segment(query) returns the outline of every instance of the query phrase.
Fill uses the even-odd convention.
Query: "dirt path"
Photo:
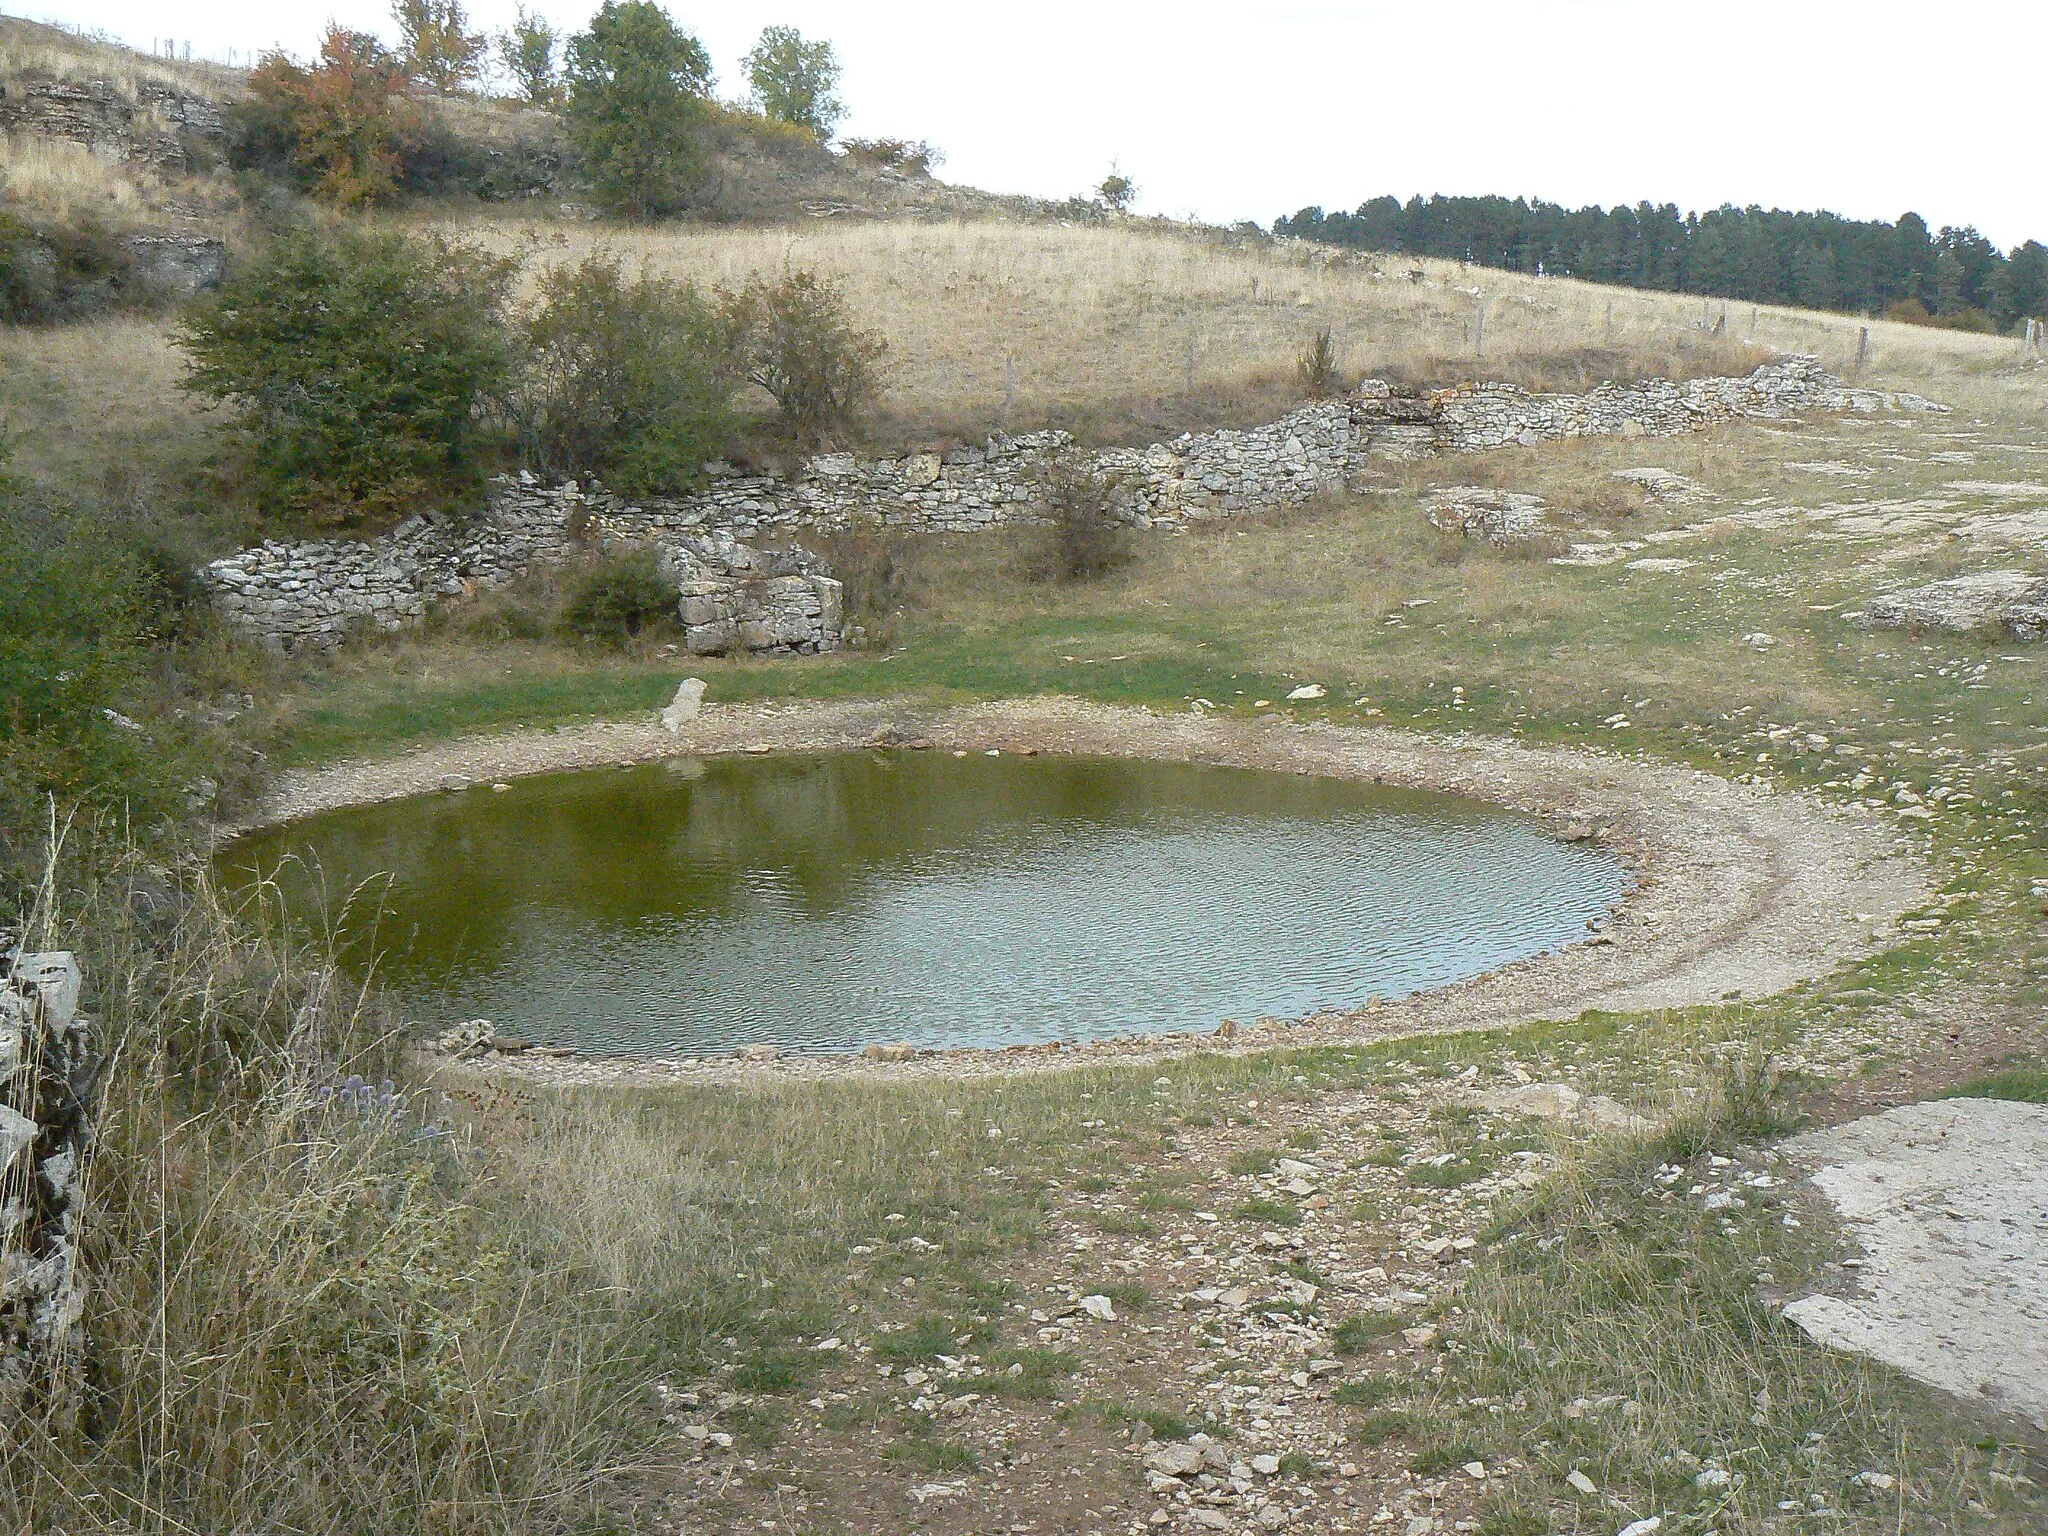
[[[1596,838],[1635,869],[1638,887],[1611,929],[1565,949],[1395,1003],[1360,998],[1357,1009],[1299,1020],[1243,1022],[1218,1036],[1155,1036],[1062,1049],[939,1052],[896,1063],[841,1056],[758,1061],[519,1058],[518,1070],[571,1078],[653,1076],[731,1077],[766,1071],[820,1075],[859,1071],[909,1075],[1030,1069],[1082,1057],[1141,1056],[1504,1026],[1585,1011],[1687,1007],[1775,993],[1896,940],[1901,919],[1930,899],[1924,872],[1889,819],[1864,807],[1841,810],[1681,767],[1582,749],[1534,748],[1494,738],[1431,736],[1393,729],[1298,725],[1276,716],[1245,724],[1053,698],[934,710],[891,701],[711,707],[673,734],[652,720],[504,733],[437,744],[391,760],[336,765],[286,774],[259,825],[336,808],[533,774],[711,753],[851,750],[867,747],[1140,756],[1307,773],[1473,796],[1549,819],[1563,837]]]

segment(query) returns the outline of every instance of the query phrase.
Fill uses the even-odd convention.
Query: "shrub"
[[[1117,213],[1127,212],[1138,191],[1136,184],[1129,178],[1113,167],[1110,173],[1097,187],[1096,195],[1103,205]]]
[[[846,111],[836,92],[842,69],[829,41],[806,41],[794,27],[772,26],[764,28],[755,46],[743,59],[755,102],[765,116],[777,121],[807,127],[823,141]]]
[[[747,378],[775,399],[787,424],[801,436],[814,437],[848,424],[880,391],[877,367],[887,349],[880,337],[855,327],[847,317],[844,295],[838,286],[807,269],[787,270],[774,283],[757,277],[738,291],[721,291],[722,307]]]
[[[842,145],[848,158],[861,165],[899,170],[915,175],[926,175],[945,158],[943,152],[929,142],[886,137],[870,139],[859,138],[845,140]]]
[[[678,585],[668,576],[656,551],[635,548],[603,556],[578,573],[568,584],[561,619],[562,630],[576,639],[616,646],[672,617],[678,600]]]
[[[902,535],[892,535],[877,523],[857,524],[841,534],[824,534],[813,542],[833,574],[842,584],[845,617],[864,634],[863,643],[872,648],[884,648],[892,641],[894,621],[911,596],[913,577],[910,542]]]
[[[0,324],[46,323],[75,317],[103,304],[141,296],[129,250],[100,226],[88,220],[36,225],[0,210]]]
[[[1035,558],[1035,574],[1040,578],[1069,583],[1094,579],[1124,564],[1131,556],[1131,530],[1119,513],[1120,482],[1093,471],[1070,455],[1061,454],[1049,461],[1043,480],[1043,500],[1046,516],[1044,534]]]
[[[638,219],[678,210],[702,174],[704,155],[700,131],[712,73],[708,56],[697,39],[681,31],[653,0],[606,0],[586,31],[570,40],[567,59],[567,114],[573,138],[585,161],[598,198],[612,209]]]
[[[285,169],[313,193],[340,206],[351,207],[387,199],[396,189],[401,163],[401,142],[415,130],[415,115],[403,94],[406,76],[400,61],[373,36],[330,24],[316,65],[307,69],[280,52],[267,55],[250,75],[248,100],[231,110],[230,129],[237,163]]]
[[[1340,376],[1337,354],[1331,330],[1323,326],[1310,338],[1296,359],[1297,374],[1305,391],[1313,398],[1328,398],[1342,393],[1344,386]]]
[[[282,236],[191,312],[179,340],[193,362],[185,387],[233,407],[260,492],[270,506],[295,510],[318,524],[344,525],[457,492],[478,480],[479,407],[504,388],[509,359],[500,313],[513,264],[445,241],[421,241],[397,233],[299,230]]]
[[[524,322],[529,355],[513,401],[523,453],[530,465],[550,473],[592,473],[617,492],[638,496],[677,490],[699,476],[703,463],[721,453],[732,425],[730,398],[739,376],[720,316],[688,284],[644,275],[628,282],[614,257],[601,254],[549,271],[540,281],[538,301]]]

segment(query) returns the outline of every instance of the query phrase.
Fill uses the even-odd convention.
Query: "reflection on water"
[[[531,1039],[597,1051],[702,1054],[765,1041],[800,1050],[841,1050],[896,1039],[927,1046],[994,1045],[1212,1027],[1222,1018],[1296,1014],[1439,985],[1583,936],[1585,920],[1625,892],[1624,871],[1599,850],[1557,844],[1530,821],[1466,800],[1276,773],[1115,759],[991,757],[909,752],[699,760],[526,779],[503,791],[426,797],[322,815],[237,842],[221,858],[233,880],[275,869],[297,916],[316,923],[361,882],[388,875],[382,901],[358,901],[343,924],[345,954],[358,966],[372,961],[422,1022],[484,1017]]]

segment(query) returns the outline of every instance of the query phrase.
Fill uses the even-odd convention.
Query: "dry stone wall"
[[[17,1405],[48,1383],[52,1373],[78,1358],[85,1293],[77,1259],[83,1210],[83,1162],[90,1138],[85,1109],[95,1069],[85,1020],[77,1014],[81,974],[70,952],[0,955],[0,1404]]]
[[[202,572],[229,617],[285,647],[335,644],[352,624],[392,630],[418,620],[434,600],[503,586],[533,567],[611,543],[657,545],[680,567],[687,552],[722,567],[691,578],[727,584],[682,615],[687,626],[719,626],[748,649],[772,633],[796,636],[772,648],[810,650],[836,645],[836,606],[819,587],[766,590],[764,580],[830,578],[815,566],[757,579],[755,541],[864,524],[922,532],[966,532],[1039,518],[1046,470],[1054,457],[1075,452],[1066,433],[1041,432],[949,450],[873,459],[842,453],[813,458],[794,476],[747,474],[718,465],[702,493],[666,501],[627,502],[595,488],[545,485],[528,476],[501,479],[475,517],[416,517],[378,538],[265,544],[215,562]],[[1533,394],[1498,383],[1416,395],[1370,380],[1349,398],[1306,406],[1265,427],[1184,435],[1170,443],[1093,454],[1086,467],[1109,486],[1133,526],[1174,526],[1301,502],[1349,484],[1375,460],[1399,460],[1588,436],[1672,436],[1738,417],[1782,418],[1803,413],[1944,410],[1921,397],[1848,388],[1809,357],[1792,357],[1748,376],[1603,386],[1585,395]]]

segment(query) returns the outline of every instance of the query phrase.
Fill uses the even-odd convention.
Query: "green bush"
[[[0,839],[6,864],[17,869],[46,826],[48,800],[64,808],[129,804],[142,820],[166,802],[169,764],[144,731],[125,713],[142,681],[156,600],[145,567],[112,526],[31,502],[22,487],[0,481]]]
[[[17,324],[47,323],[76,317],[92,310],[144,296],[135,279],[133,259],[125,246],[97,224],[84,220],[38,226],[0,210],[0,323]]]
[[[881,337],[856,327],[849,318],[843,293],[838,286],[809,269],[793,269],[772,282],[756,277],[740,290],[721,292],[722,307],[748,379],[775,399],[788,426],[801,437],[815,438],[846,426],[876,398],[881,386],[878,366],[887,349]]]
[[[702,465],[722,452],[732,427],[730,400],[738,370],[717,314],[689,284],[645,276],[627,282],[615,258],[596,254],[575,267],[557,267],[542,277],[537,304],[524,323],[529,356],[514,398],[523,455],[531,466],[553,474],[593,474],[615,491],[634,496],[676,491],[701,477]]]
[[[605,556],[578,573],[567,585],[560,623],[570,637],[601,644],[621,645],[634,636],[668,621],[674,614],[678,600],[678,585],[666,575],[658,555],[648,549],[634,549]]]
[[[705,158],[702,129],[712,74],[709,57],[697,39],[682,31],[653,0],[605,0],[586,32],[571,38],[566,55],[567,121],[598,198],[613,211],[644,219],[680,210],[703,175]]]
[[[501,311],[513,264],[461,246],[392,233],[343,229],[287,232],[191,312],[179,340],[193,361],[185,386],[232,408],[259,493],[269,510],[292,510],[314,524],[341,526],[370,521],[471,489],[481,477],[481,409],[505,387],[511,359]]]
[[[1034,574],[1040,578],[1073,583],[1098,578],[1128,561],[1132,552],[1131,530],[1119,513],[1120,482],[1096,473],[1067,453],[1050,460],[1043,479],[1044,534],[1034,559]]]

